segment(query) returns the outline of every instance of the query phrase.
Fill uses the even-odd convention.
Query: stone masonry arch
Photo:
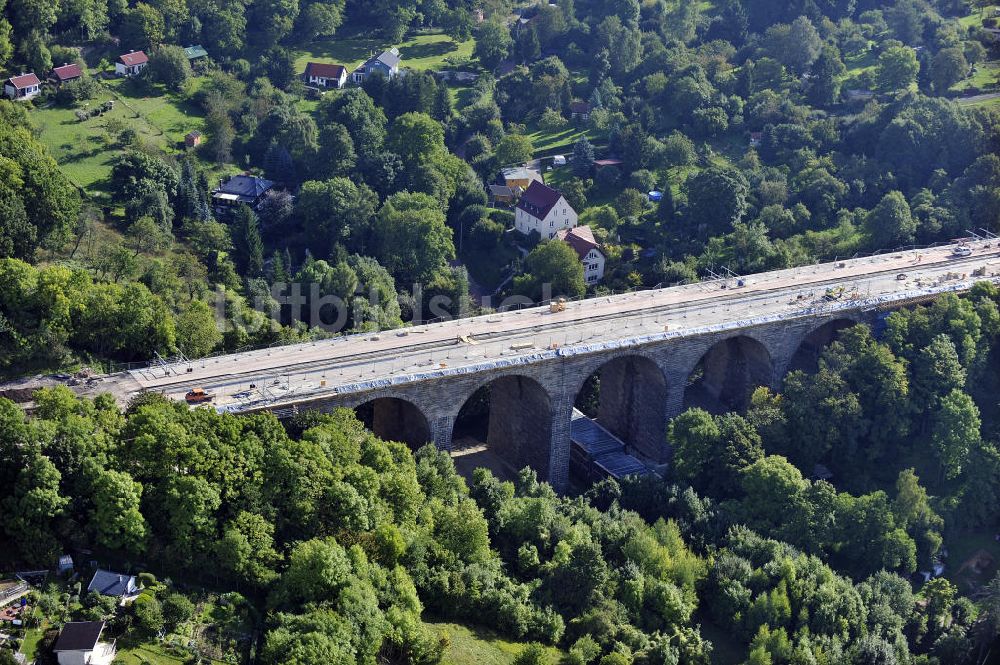
[[[815,372],[818,368],[818,360],[823,350],[839,337],[840,332],[859,323],[854,317],[845,316],[831,319],[810,329],[799,341],[786,369],[785,373],[797,370],[809,372]]]
[[[381,396],[372,398],[354,407],[355,413],[375,435],[382,439],[405,443],[412,449],[416,449],[432,440],[431,424],[427,417],[416,404],[406,399],[392,396]]]
[[[732,409],[740,410],[746,407],[750,393],[756,386],[771,386],[774,381],[774,369],[771,352],[765,343],[747,334],[738,334],[718,340],[705,350],[689,373],[684,399],[685,408],[699,406],[713,412],[719,412]]]
[[[486,397],[488,413],[485,424],[486,446],[516,470],[528,466],[537,472],[540,478],[550,478],[550,458],[552,454],[554,399],[549,390],[536,379],[520,373],[505,373],[476,383],[466,390],[462,400],[456,400],[457,406],[452,419],[453,439],[459,416],[471,400],[478,399],[483,395],[482,390],[487,391]]]
[[[597,422],[620,439],[634,452],[657,462],[665,461],[667,455],[666,440],[668,385],[662,368],[655,359],[637,349],[598,356],[581,369],[582,378],[577,379],[570,394],[576,399],[594,376],[599,387],[596,414]]]

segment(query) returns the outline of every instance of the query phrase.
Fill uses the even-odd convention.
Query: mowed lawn
[[[160,137],[168,147],[177,147],[187,133],[193,130],[204,131],[204,115],[202,109],[190,99],[190,95],[205,81],[201,77],[190,80],[187,93],[183,95],[168,91],[160,86],[152,86],[136,85],[126,79],[116,79],[105,82],[129,106],[133,107],[147,123],[154,127]]]
[[[123,79],[101,80],[101,92],[97,97],[84,103],[83,109],[92,109],[109,100],[114,102],[113,110],[81,121],[75,116],[78,109],[51,104],[32,110],[29,115],[42,141],[70,180],[92,194],[101,194],[102,182],[109,177],[114,159],[123,152],[108,131],[109,120],[116,119],[137,132],[143,141],[155,145],[169,154],[182,154],[184,136],[192,130],[204,131],[205,123],[202,109],[189,98],[205,79],[193,79],[185,94],[170,92],[158,86],[145,86]],[[215,177],[220,171],[214,163],[204,162]]]
[[[953,91],[963,91],[973,88],[984,91],[997,88],[1000,83],[1000,61],[986,61],[988,62],[976,63],[973,75],[961,81],[951,88]]]
[[[106,89],[94,99],[88,101],[86,108],[94,108],[109,100],[115,100],[114,108],[100,116],[91,117],[81,121],[76,117],[77,109],[53,105],[33,110],[29,115],[38,133],[38,137],[48,148],[53,157],[70,180],[79,187],[90,190],[109,176],[113,160],[120,152],[107,130],[110,119],[120,120],[125,126],[133,129],[146,141],[160,144],[164,141],[158,130],[142,119],[137,113],[118,101],[111,93],[110,89]]]
[[[377,53],[395,46],[399,48],[402,59],[401,67],[417,70],[439,70],[449,66],[444,60],[449,57],[464,60],[471,58],[474,45],[473,38],[457,44],[445,34],[419,34],[407,38],[399,44],[392,44],[376,38],[335,37],[313,41],[305,50],[300,50],[296,62],[296,70],[301,73],[309,61],[326,62],[344,65],[351,71],[368,59],[373,52]]]
[[[189,658],[182,658],[169,653],[166,648],[159,644],[153,643],[147,643],[126,648],[120,648],[114,662],[123,665],[182,665],[188,662],[194,662]],[[219,661],[202,656],[200,662],[212,665],[225,665],[224,661]]]
[[[167,653],[157,645],[140,645],[142,646],[119,650],[114,663],[121,663],[124,665],[182,665],[186,660],[174,656]]]
[[[845,56],[843,60],[846,68],[842,78],[845,79],[857,76],[868,70],[874,69],[877,63],[878,56],[874,49],[870,48],[864,52],[852,54]]]
[[[982,9],[977,8],[969,14],[959,19],[959,22],[963,28],[976,27],[982,27],[983,23],[983,19],[994,16],[994,12],[995,6],[990,6]]]
[[[21,647],[21,652],[29,663],[33,660],[40,644],[44,637],[44,633],[50,624],[46,621],[38,628],[27,629]]]
[[[594,130],[586,127],[577,128],[570,123],[562,128],[555,130],[544,130],[534,125],[527,125],[527,136],[531,139],[536,157],[550,156],[559,153],[571,152],[574,144],[582,137],[586,136],[590,142],[598,146],[605,142],[605,137]]]
[[[511,665],[524,648],[526,644],[509,641],[499,637],[494,633],[486,629],[468,627],[453,623],[432,623],[427,624],[442,636],[447,636],[448,642],[440,665]],[[559,650],[549,647],[547,651],[551,662],[558,662],[562,654]]]

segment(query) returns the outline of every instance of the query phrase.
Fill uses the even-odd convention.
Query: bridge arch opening
[[[549,462],[552,434],[552,400],[547,390],[535,380],[522,375],[509,375],[496,378],[478,389],[465,401],[453,425],[452,448],[456,457],[456,465],[463,474],[468,473],[476,466],[486,466],[498,476],[508,478],[527,465],[536,471],[540,480],[549,478]]]
[[[700,407],[714,413],[745,409],[754,387],[771,385],[773,370],[772,360],[768,349],[760,342],[743,334],[725,339],[713,345],[701,358],[689,376],[684,398],[685,408]]]
[[[829,321],[818,327],[805,336],[799,345],[788,366],[788,372],[799,370],[812,373],[817,371],[819,358],[825,348],[838,339],[841,331],[859,324],[850,318],[842,318]]]
[[[356,415],[373,433],[381,439],[406,443],[411,449],[415,449],[431,441],[431,431],[429,422],[421,410],[413,403],[403,399],[394,397],[383,397],[370,400],[359,405],[354,410]]]
[[[641,355],[626,355],[611,359],[600,366],[584,381],[576,395],[575,407],[625,443],[629,452],[635,452],[648,459],[658,462],[665,460],[667,385],[666,379],[661,369],[653,360]]]

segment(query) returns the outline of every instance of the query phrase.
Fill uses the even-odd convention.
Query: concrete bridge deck
[[[971,242],[972,256],[953,257],[951,246],[901,252],[751,275],[738,287],[735,279],[715,281],[570,302],[562,312],[552,313],[544,306],[362,335],[347,336],[154,367],[109,377],[101,387],[124,400],[141,391],[155,391],[180,400],[189,388],[200,386],[216,394],[216,405],[236,411],[278,407],[315,399],[325,394],[335,395],[479,370],[486,367],[534,362],[545,357],[591,352],[597,349],[706,333],[714,328],[737,328],[758,321],[803,318],[851,307],[889,306],[929,292],[964,289],[974,281],[1000,276],[1000,241]],[[826,298],[828,289],[843,290],[837,299]],[[972,277],[977,269],[985,271],[983,277]]]

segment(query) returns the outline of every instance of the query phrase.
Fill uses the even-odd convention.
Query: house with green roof
[[[184,48],[185,54],[189,61],[191,61],[208,56],[208,52],[200,45],[193,45]]]

